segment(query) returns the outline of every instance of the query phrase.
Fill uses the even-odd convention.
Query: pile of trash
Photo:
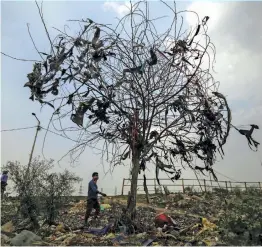
[[[216,228],[204,218],[202,226],[197,224],[197,219],[191,219],[192,227],[186,230],[185,221],[181,216],[174,218],[168,214],[164,213],[158,213],[153,209],[149,207],[138,207],[136,220],[132,221],[127,215],[122,204],[107,205],[109,204],[100,204],[104,209],[98,219],[90,218],[90,228],[83,228],[83,219],[85,211],[84,202],[81,201],[69,208],[68,213],[62,212],[59,218],[60,223],[52,226],[44,225],[38,235],[27,230],[23,230],[9,241],[5,240],[2,245],[14,244],[18,246],[24,241],[28,245],[40,245],[44,246],[53,245],[61,245],[65,246],[78,245],[130,245],[144,246],[155,245],[180,245],[185,242],[191,241],[191,239],[186,237],[188,231],[206,231],[211,224],[212,228]],[[2,231],[4,229],[13,232],[14,228],[11,222],[2,227]]]
[[[75,204],[70,204],[74,207],[70,208],[71,209],[67,212],[70,214],[75,214],[81,212],[83,212],[86,208],[86,201],[82,200],[79,201],[79,202]]]
[[[3,213],[1,213],[1,223],[2,225],[10,221],[16,214],[18,207],[19,203],[11,198],[11,200],[3,203],[1,203],[1,212],[5,212]]]
[[[96,246],[100,245],[107,246],[166,246],[170,245],[183,246],[208,246],[235,245],[236,243],[240,245],[262,245],[262,228],[261,224],[262,200],[261,194],[251,195],[242,193],[241,197],[233,194],[223,195],[214,194],[192,195],[185,195],[175,194],[168,196],[164,196],[158,195],[151,198],[151,204],[147,205],[142,202],[138,203],[136,220],[131,220],[125,210],[126,204],[111,200],[111,204],[103,202],[100,204],[101,212],[100,216],[96,219],[91,215],[89,222],[90,227],[84,229],[83,224],[86,207],[86,201],[80,201],[76,203],[70,203],[69,208],[61,211],[56,224],[51,226],[44,224],[41,225],[41,229],[37,232],[29,231],[24,220],[24,230],[21,226],[23,222],[10,221],[1,226],[1,245],[17,245],[46,246],[74,246],[85,245]]]
[[[79,202],[75,203],[69,203],[71,204],[68,204],[72,206],[68,212],[70,214],[75,214],[83,212],[86,210],[87,201],[85,200],[80,200]],[[103,211],[103,210],[111,208],[110,204],[106,203],[104,203],[105,199],[104,201],[103,199],[103,203],[100,203],[100,210]]]

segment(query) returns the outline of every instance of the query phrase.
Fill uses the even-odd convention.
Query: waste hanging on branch
[[[73,36],[64,30],[60,32],[51,44],[52,48],[49,54],[39,52],[44,58],[42,62],[35,63],[32,72],[27,76],[29,81],[24,85],[31,90],[31,100],[54,109],[52,120],[53,126],[66,136],[68,128],[64,127],[64,121],[70,119],[73,127],[69,131],[79,133],[78,143],[70,153],[79,156],[87,145],[94,145],[104,140],[104,152],[111,155],[110,161],[113,166],[120,164],[128,158],[132,158],[133,168],[133,178],[137,178],[138,172],[144,171],[149,163],[155,164],[157,181],[160,170],[169,174],[172,180],[180,179],[181,171],[175,168],[176,163],[186,164],[193,169],[211,172],[216,180],[212,166],[216,159],[217,154],[224,156],[223,147],[227,140],[232,125],[231,120],[231,112],[225,96],[218,91],[219,83],[213,78],[211,69],[215,56],[215,48],[207,33],[209,15],[200,20],[196,13],[188,11],[176,12],[176,8],[162,2],[172,13],[172,19],[169,26],[163,25],[156,27],[166,19],[150,17],[149,4],[146,2],[131,3],[130,12],[120,20],[116,27],[99,23],[87,18],[77,21],[81,27],[77,35]],[[193,14],[197,16],[198,22],[187,30],[183,30],[183,13]],[[259,144],[251,136],[253,129],[259,129],[255,124],[250,131],[239,130],[240,134],[245,135],[249,143],[257,148]],[[193,165],[195,159],[202,160],[203,167]]]

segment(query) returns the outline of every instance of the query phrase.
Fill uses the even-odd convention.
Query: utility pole
[[[29,174],[29,170],[31,163],[35,146],[38,133],[41,129],[40,122],[35,113],[32,113],[32,114],[36,119],[38,122],[37,126],[36,127],[36,132],[32,148],[30,155],[28,164],[27,169],[24,180],[25,180],[22,186],[22,192],[20,196],[24,199],[28,197],[30,199],[31,197],[30,193],[28,193],[27,188],[29,185],[31,181],[28,178]],[[32,207],[31,202],[31,200],[25,200],[24,204],[28,209],[27,211],[35,227],[38,228],[39,226],[38,222],[35,216],[32,212],[31,207]]]
[[[35,113],[32,113],[32,114],[36,119],[38,121],[38,125],[37,125],[35,137],[32,148],[30,155],[29,162],[28,166],[29,165],[30,165],[33,155],[34,150],[37,137],[38,133],[39,132],[41,128],[40,126],[40,122]]]
[[[38,122],[37,126],[36,127],[36,132],[32,148],[29,159],[28,167],[27,168],[27,173],[25,174],[28,174],[29,170],[33,155],[34,150],[37,137],[38,133],[41,129],[40,122],[35,113],[32,113],[32,114],[36,119]]]
[[[83,192],[82,182],[79,189],[79,196],[82,196]]]

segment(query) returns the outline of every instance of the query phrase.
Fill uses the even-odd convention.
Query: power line
[[[37,60],[30,60],[18,58],[16,58],[2,52],[0,52],[1,54],[5,56],[13,59],[16,60],[27,62],[40,62]]]
[[[77,143],[78,141],[75,140],[60,134],[45,128],[41,126],[40,127],[40,128],[45,130],[56,135],[72,141]],[[19,128],[9,129],[1,130],[1,132],[7,132],[14,131],[23,130],[35,128],[38,126],[33,126],[31,127],[27,127]],[[100,151],[104,151],[104,150],[88,145],[90,147]],[[113,153],[109,152],[107,153],[111,153],[111,154]]]
[[[40,128],[43,129],[58,136],[59,136],[72,141],[75,142],[79,142],[75,140],[60,134],[50,130],[43,127]],[[13,131],[20,130],[24,130],[38,127],[36,126],[33,126],[31,127],[18,128],[12,129],[1,130],[1,132]],[[223,173],[216,171],[218,170],[213,169],[214,171],[222,176],[231,180],[235,182],[239,182],[235,180],[236,179],[231,178],[226,175],[222,174]],[[88,145],[90,147],[100,151],[104,151],[104,150]],[[112,152],[107,152],[110,153]],[[261,164],[262,166],[262,161]]]
[[[68,137],[64,136],[60,134],[45,128],[41,127],[43,129],[56,135],[72,141],[77,143],[78,141],[75,140]],[[92,148],[100,151],[104,151],[104,150],[94,147],[90,145],[86,144],[88,146]],[[113,154],[113,153],[108,151],[108,153]]]
[[[227,178],[235,182],[239,182],[240,181],[236,181],[236,180],[225,175],[220,172],[216,171],[218,170],[213,169],[214,171],[222,176]]]
[[[238,182],[240,181],[236,181],[236,180],[225,175],[220,172],[219,172],[213,168],[212,168],[214,171],[222,176],[227,178],[234,182]],[[187,164],[184,164],[189,168],[191,167]]]
[[[11,129],[1,130],[1,132],[15,131],[20,130],[24,130],[34,128],[38,127],[37,126],[33,126],[31,127],[17,128]]]
[[[59,136],[72,141],[74,142],[78,142],[75,140],[70,138],[55,132],[50,130],[43,127],[40,128],[43,129],[58,136]]]

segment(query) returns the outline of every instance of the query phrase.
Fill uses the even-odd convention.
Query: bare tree
[[[183,16],[187,11],[176,11],[176,5],[171,6],[161,1],[172,14],[170,24],[162,33],[154,25],[165,17],[153,18],[150,14],[149,2],[144,1],[131,4],[129,13],[120,20],[116,27],[101,24],[89,19],[76,20],[82,28],[76,36],[57,29],[59,35],[52,41],[46,29],[51,44],[50,54],[38,52],[44,61],[33,64],[33,72],[28,75],[28,82],[24,85],[30,88],[32,94],[30,99],[39,102],[43,105],[48,105],[54,109],[51,122],[56,130],[61,132],[64,137],[72,139],[68,133],[77,133],[78,137],[76,147],[69,151],[73,163],[87,147],[103,143],[102,155],[108,160],[113,167],[123,163],[126,159],[131,159],[131,168],[132,180],[130,197],[128,201],[128,210],[135,217],[135,211],[138,174],[146,169],[149,164],[155,164],[157,182],[160,184],[158,176],[160,170],[165,171],[173,181],[180,178],[181,170],[177,170],[175,164],[180,163],[194,169],[210,171],[216,179],[212,166],[215,161],[217,152],[223,155],[223,147],[229,134],[231,122],[231,113],[226,99],[218,90],[219,82],[215,81],[211,73],[215,56],[215,48],[207,34],[207,24],[209,17],[199,20],[197,13],[190,12],[198,18],[198,22],[189,30],[183,31]],[[193,165],[195,159],[203,161],[203,167]],[[65,125],[69,117],[75,127]],[[41,9],[37,4],[45,29],[45,25]]]

